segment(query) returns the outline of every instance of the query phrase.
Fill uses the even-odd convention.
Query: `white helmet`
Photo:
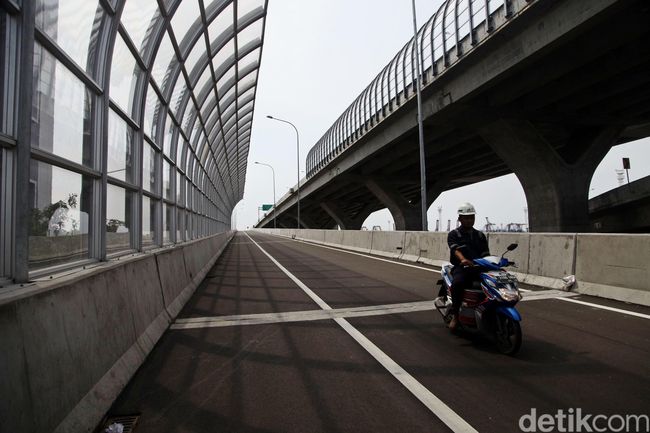
[[[470,203],[468,202],[464,202],[466,203],[461,204],[458,209],[458,214],[464,216],[471,215],[475,215],[476,213],[474,206]]]

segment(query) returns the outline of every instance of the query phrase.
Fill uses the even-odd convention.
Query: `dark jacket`
[[[458,265],[461,263],[455,255],[455,251],[459,249],[468,260],[472,260],[476,258],[484,257],[490,254],[487,239],[484,233],[473,228],[467,232],[463,231],[460,227],[449,232],[447,241],[450,249],[450,262],[454,265]]]

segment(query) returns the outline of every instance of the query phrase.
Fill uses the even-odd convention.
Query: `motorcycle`
[[[514,266],[514,262],[507,260],[504,255],[517,248],[518,244],[511,244],[501,257],[495,256],[489,256],[473,260],[474,265],[479,267],[480,276],[479,280],[474,282],[472,289],[465,290],[461,307],[458,314],[459,325],[458,329],[487,335],[492,337],[496,342],[497,349],[502,353],[508,355],[514,355],[520,348],[522,341],[522,333],[520,323],[522,319],[515,307],[516,303],[522,299],[522,295],[518,289],[516,277],[502,268],[509,266]],[[442,267],[442,279],[437,282],[441,285],[439,297],[433,302],[447,325],[451,320],[451,308],[452,304],[451,287],[453,279],[452,274],[453,265],[447,264]]]

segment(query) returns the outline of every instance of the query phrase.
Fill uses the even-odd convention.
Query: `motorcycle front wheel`
[[[498,314],[496,318],[497,322],[496,333],[496,341],[499,352],[511,356],[517,353],[521,346],[522,340],[522,333],[520,323],[507,316],[500,314]]]

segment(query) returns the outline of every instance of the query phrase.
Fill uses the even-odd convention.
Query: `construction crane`
[[[496,228],[496,225],[490,222],[487,216],[486,219],[486,223],[484,227],[484,231],[487,232],[492,232],[496,231],[495,226]]]

